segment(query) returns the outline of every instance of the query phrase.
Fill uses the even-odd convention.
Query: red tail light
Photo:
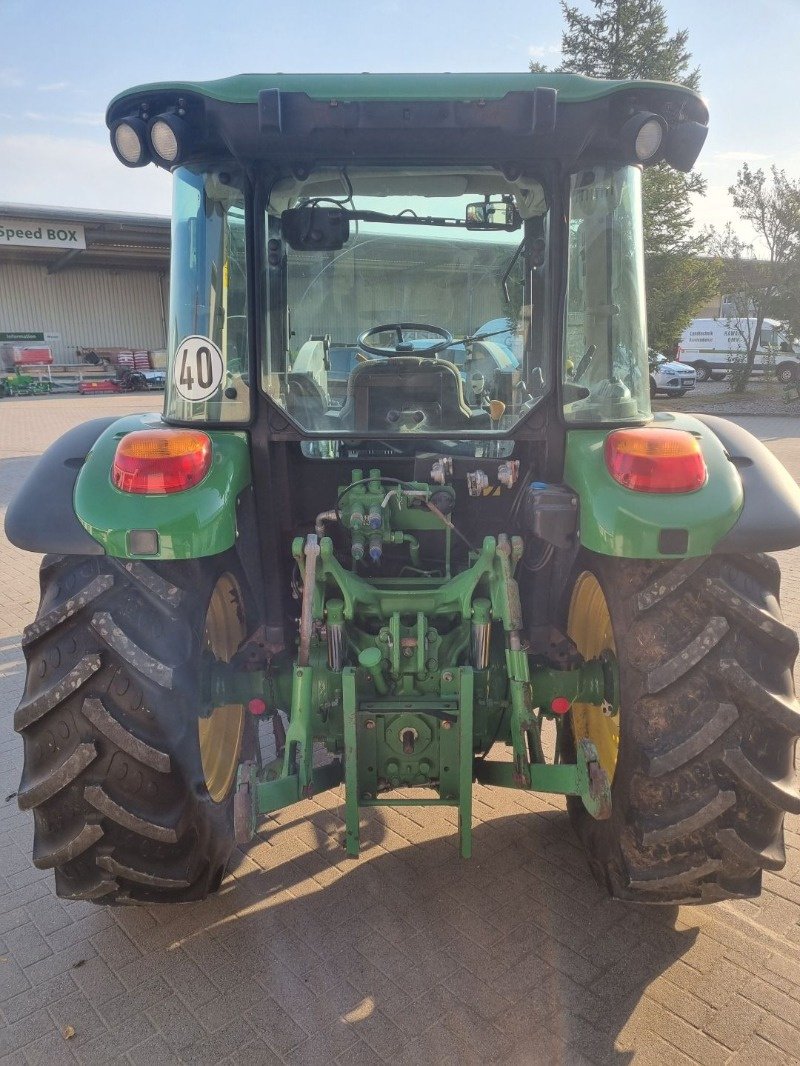
[[[117,447],[112,470],[112,483],[122,491],[139,494],[167,494],[183,491],[197,485],[208,473],[212,459],[211,441],[207,434],[197,430],[165,429],[132,432],[121,439]]]
[[[635,491],[657,493],[682,493],[696,491],[706,483],[707,471],[698,440],[686,431],[655,428],[642,428],[610,432],[605,443],[605,461],[611,476],[625,487]]]

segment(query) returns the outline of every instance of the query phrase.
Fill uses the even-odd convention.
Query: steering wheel
[[[410,355],[432,358],[452,344],[453,340],[452,334],[442,327],[427,324],[413,323],[389,323],[370,328],[359,336],[357,342],[358,348],[368,354],[379,357]],[[426,332],[442,339],[424,348],[416,348],[413,343],[405,340],[403,331]],[[397,339],[394,348],[376,347],[367,342],[370,338],[386,332],[394,332]]]

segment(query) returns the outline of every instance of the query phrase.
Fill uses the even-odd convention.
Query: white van
[[[722,376],[731,366],[735,359],[744,355],[756,326],[756,318],[706,318],[694,320],[681,336],[676,357],[682,362],[695,368],[698,382]],[[752,371],[758,374],[764,371],[766,354],[771,351],[778,380],[785,384],[796,379],[800,362],[800,347],[781,330],[781,323],[772,319],[764,319]]]

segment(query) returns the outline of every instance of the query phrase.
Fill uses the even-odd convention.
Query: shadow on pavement
[[[308,804],[308,816],[269,824],[237,861],[219,896],[202,904],[115,911],[115,917],[135,939],[146,918],[162,957],[176,953],[204,968],[212,955],[214,980],[228,968],[232,984],[248,983],[249,999],[231,1005],[279,1055],[310,1039],[319,1061],[332,1061],[354,1042],[396,1062],[628,1063],[633,1055],[633,1032],[616,1041],[647,986],[692,947],[698,931],[675,929],[676,908],[648,909],[607,901],[591,880],[564,814],[555,810],[493,818],[474,827],[475,859],[459,860],[453,832],[410,845],[393,830],[408,820],[394,811],[372,812],[362,822],[363,858],[346,859],[342,846],[343,825],[337,809]]]

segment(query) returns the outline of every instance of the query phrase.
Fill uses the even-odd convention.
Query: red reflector
[[[656,428],[614,430],[605,440],[605,464],[614,479],[627,488],[635,491],[657,493],[682,493],[696,491],[706,483],[707,470],[698,440],[687,431]]]
[[[265,701],[259,698],[253,698],[248,703],[248,710],[253,716],[260,717],[266,712],[267,707]]]
[[[571,709],[571,702],[565,697],[555,697],[551,702],[550,709],[552,713],[559,715],[564,715]]]
[[[195,430],[165,429],[132,432],[121,439],[117,447],[112,470],[112,481],[117,488],[125,492],[139,494],[167,494],[183,491],[197,485],[207,474],[211,464],[211,441],[207,434]]]

